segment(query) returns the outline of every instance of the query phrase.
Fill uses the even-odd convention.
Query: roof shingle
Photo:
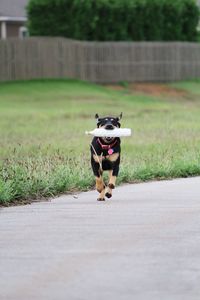
[[[13,17],[26,17],[26,12],[25,8],[29,1],[30,0],[0,0],[0,16]]]

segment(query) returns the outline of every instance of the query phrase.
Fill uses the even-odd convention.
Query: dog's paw
[[[112,196],[112,194],[108,192],[107,191],[105,195],[107,198],[111,198]]]
[[[115,187],[115,185],[111,183],[110,182],[108,186],[110,189],[114,189]]]
[[[97,198],[97,201],[105,201],[105,198]]]

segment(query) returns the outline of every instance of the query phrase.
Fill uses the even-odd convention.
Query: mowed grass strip
[[[132,138],[122,138],[122,160],[118,183],[125,182],[134,182],[159,179],[200,175],[200,102],[198,98],[200,91],[200,82],[185,82],[174,86],[183,89],[187,88],[185,93],[164,95],[157,96],[140,93],[131,89],[126,84],[121,90],[113,90],[109,88],[83,82],[68,80],[43,80],[0,84],[0,156],[1,160],[0,167],[0,204],[4,205],[51,196],[66,192],[74,192],[78,190],[88,190],[94,186],[94,179],[90,166],[90,156],[89,145],[92,137],[85,136],[84,132],[96,126],[94,116],[96,112],[102,115],[117,115],[123,111],[122,127],[131,127],[134,133]]]

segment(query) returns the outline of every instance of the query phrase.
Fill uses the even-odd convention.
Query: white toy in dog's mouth
[[[121,128],[107,129],[101,128],[97,128],[91,131],[86,131],[85,134],[90,135],[92,135],[98,137],[126,137],[131,136],[131,129],[127,128]]]

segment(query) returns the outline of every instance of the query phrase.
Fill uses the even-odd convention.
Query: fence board
[[[116,83],[120,81],[137,82],[162,82],[187,79],[200,77],[200,43],[178,42],[98,42],[76,41],[63,38],[39,38],[16,39],[0,40],[0,81],[19,80],[43,78],[75,78],[100,83]]]

